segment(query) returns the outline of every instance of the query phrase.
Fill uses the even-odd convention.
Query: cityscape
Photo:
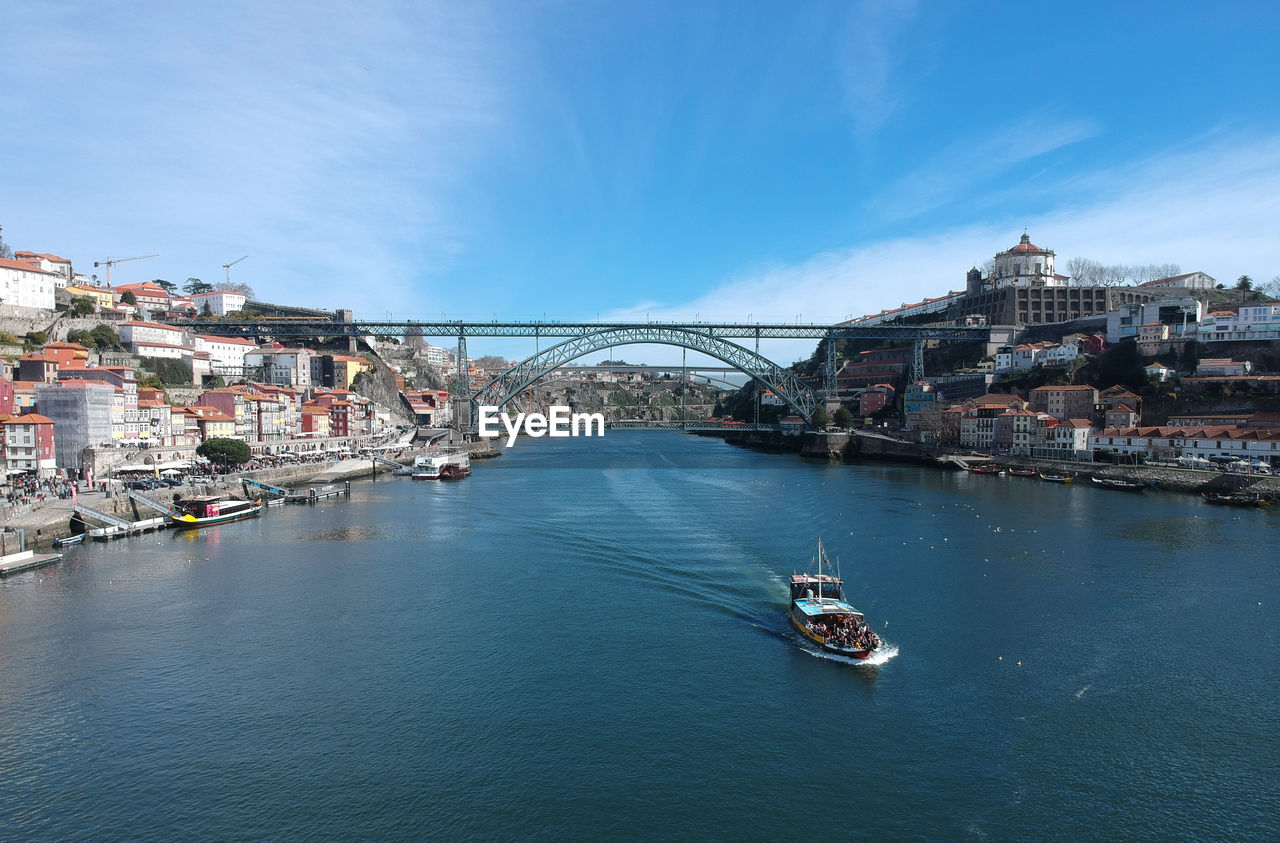
[[[108,5],[60,0],[8,8],[0,39],[0,100],[11,123],[0,144],[0,568],[0,839],[782,840],[813,833],[868,840],[1280,840],[1280,577],[1280,111],[1272,88],[1280,10],[1257,4],[1067,7],[884,0],[816,0],[802,5],[508,0]]]

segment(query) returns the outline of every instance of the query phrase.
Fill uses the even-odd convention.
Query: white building
[[[55,282],[55,288],[60,289],[65,288],[72,281],[74,274],[71,260],[52,255],[27,251],[19,251],[14,254],[17,261],[31,264],[44,271],[55,273],[60,276]]]
[[[446,352],[444,348],[428,344],[425,347],[425,356],[428,363],[438,369],[443,367],[446,362]]]
[[[1206,316],[1200,325],[1199,342],[1229,341],[1270,340],[1280,339],[1280,305],[1274,304],[1259,305],[1239,307],[1239,314],[1226,311],[1215,311]]]
[[[1230,358],[1204,358],[1198,361],[1195,374],[1199,377],[1241,377],[1250,373],[1252,364],[1248,361],[1242,361],[1238,362]]]
[[[1196,339],[1201,324],[1202,304],[1191,296],[1162,299],[1146,303],[1127,303],[1106,314],[1107,320],[1106,339],[1109,344],[1128,339],[1137,339],[1142,326],[1154,322],[1159,322],[1169,326],[1169,340]]]
[[[1091,448],[1095,451],[1103,450],[1123,455],[1141,454],[1150,459],[1169,461],[1182,458],[1234,457],[1251,461],[1261,460],[1273,466],[1280,466],[1280,430],[1250,430],[1235,426],[1199,427],[1194,428],[1164,426],[1160,427],[1111,428],[1100,431],[1090,437]]]
[[[190,336],[181,329],[155,322],[129,321],[121,324],[118,331],[121,343],[140,356],[182,356],[165,353],[148,353],[154,346],[163,346],[177,348],[192,348]],[[144,352],[143,347],[149,350]]]
[[[988,281],[993,289],[1008,287],[1066,287],[1069,279],[1054,272],[1055,251],[1041,248],[1031,243],[1028,234],[1024,232],[1019,243],[1010,249],[995,256],[993,273]]]
[[[1198,271],[1147,282],[1137,285],[1141,288],[1174,288],[1197,289],[1214,289],[1217,284],[1216,279],[1203,272]]]
[[[296,349],[264,347],[247,352],[244,357],[244,363],[249,377],[272,385],[306,387],[311,385],[311,352],[306,349]]]
[[[55,306],[55,291],[60,280],[65,281],[59,273],[44,270],[33,264],[14,260],[0,259],[0,304],[31,309],[53,310]]]
[[[241,338],[204,335],[194,335],[193,340],[194,347],[197,352],[207,352],[210,361],[211,373],[218,376],[239,378],[244,376],[245,354],[258,348],[252,341]]]
[[[244,294],[232,291],[222,290],[217,290],[203,293],[194,294],[189,297],[195,305],[198,312],[203,313],[207,303],[211,314],[219,317],[242,310],[247,299]]]

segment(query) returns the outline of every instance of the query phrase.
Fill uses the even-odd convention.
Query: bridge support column
[[[465,334],[460,333],[458,338],[457,355],[457,377],[455,382],[457,394],[454,411],[456,428],[461,432],[470,430],[474,417],[467,359],[467,346]]]
[[[923,340],[921,332],[917,332],[912,344],[912,362],[911,364],[909,386],[923,379],[924,375],[923,346]]]
[[[829,333],[825,340],[826,348],[826,360],[824,369],[823,386],[824,399],[828,404],[838,400],[837,366],[838,360],[837,351],[838,341]]]

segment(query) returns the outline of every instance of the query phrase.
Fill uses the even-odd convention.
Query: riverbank
[[[773,431],[729,431],[720,435],[729,443],[759,450],[796,453],[802,457],[844,461],[865,460],[903,462],[953,471],[967,464],[991,462],[1002,467],[1029,466],[1048,473],[1073,475],[1080,479],[1111,478],[1139,481],[1149,487],[1165,491],[1199,495],[1208,492],[1241,492],[1258,493],[1280,498],[1280,476],[1232,474],[1214,470],[1144,466],[1127,466],[1098,463],[1057,461],[1025,457],[993,456],[915,443],[871,432],[807,432],[797,435],[787,435]]]
[[[72,521],[76,504],[110,515],[131,520],[155,516],[158,512],[136,503],[118,488],[111,496],[101,491],[79,492],[76,499],[50,499],[40,506],[8,520],[0,537],[0,551],[7,553],[18,549],[20,532],[27,549],[48,549],[55,539],[73,535]],[[171,504],[175,495],[212,494],[243,496],[240,478],[248,478],[268,485],[291,488],[392,474],[393,467],[367,458],[301,464],[225,474],[213,482],[147,491],[143,493],[162,504]],[[429,452],[430,448],[407,446],[383,458],[409,467],[417,457]],[[489,459],[502,454],[486,441],[464,443],[472,459]]]

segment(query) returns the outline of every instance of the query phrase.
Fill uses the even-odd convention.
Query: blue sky
[[[0,223],[10,246],[69,256],[82,271],[104,256],[162,255],[117,267],[112,280],[223,278],[221,264],[249,254],[232,272],[266,298],[401,317],[564,318],[841,319],[960,287],[966,270],[1016,242],[1025,226],[1040,246],[1105,262],[1174,262],[1229,282],[1244,272],[1263,282],[1280,273],[1280,118],[1275,90],[1280,9],[1267,3],[1115,3],[807,2],[214,3],[43,3],[9,8],[0,38],[0,104],[11,125],[0,137]]]

